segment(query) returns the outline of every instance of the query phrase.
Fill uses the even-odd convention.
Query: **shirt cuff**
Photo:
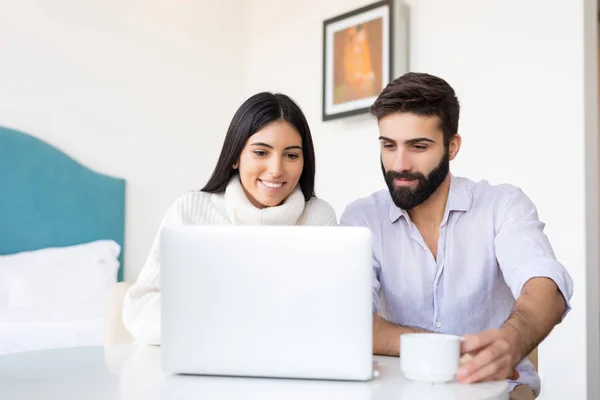
[[[511,289],[516,300],[519,297],[524,286],[531,278],[543,277],[551,279],[557,286],[564,299],[566,307],[561,319],[564,319],[567,314],[571,309],[570,300],[572,296],[573,288],[573,282],[565,268],[558,262],[554,260],[550,261],[546,261],[533,265],[529,264],[520,266],[515,272],[513,283]]]
[[[373,289],[372,298],[372,307],[373,313],[374,315],[378,315],[381,311],[381,304],[380,299],[378,293],[374,290]]]

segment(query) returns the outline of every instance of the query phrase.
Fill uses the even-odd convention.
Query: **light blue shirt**
[[[467,179],[451,176],[450,190],[439,234],[437,258],[434,258],[418,229],[412,222],[407,212],[394,205],[388,190],[379,191],[369,197],[357,200],[347,207],[340,220],[341,225],[369,227],[373,235],[373,310],[389,321],[401,325],[421,328],[435,332],[462,335],[501,327],[509,317],[525,283],[533,277],[548,277],[556,283],[567,303],[567,313],[570,308],[569,301],[572,295],[572,281],[567,271],[556,259],[548,239],[543,230],[545,224],[539,221],[535,206],[521,190],[511,185],[492,186],[484,180],[477,183]],[[529,359],[525,358],[517,367],[520,374],[519,382],[511,382],[511,390],[518,383],[529,385],[537,395],[540,390],[540,379]]]

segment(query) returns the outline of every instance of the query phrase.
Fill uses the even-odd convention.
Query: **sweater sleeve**
[[[125,326],[130,332],[136,343],[155,345],[159,345],[161,337],[161,307],[160,274],[161,263],[160,258],[160,236],[163,229],[166,225],[183,224],[181,201],[180,198],[168,210],[162,221],[153,243],[151,250],[136,282],[126,293],[123,305],[123,321]]]
[[[338,224],[337,217],[335,212],[333,208],[328,204],[327,205],[324,210],[322,224],[328,226],[337,226]]]
[[[336,213],[330,204],[323,200],[315,197],[306,203],[304,211],[298,222],[298,225],[321,226],[337,226],[338,224]]]

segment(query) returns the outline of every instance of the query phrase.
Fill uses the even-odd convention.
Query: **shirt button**
[[[439,328],[441,327],[441,324],[438,320],[435,324],[436,327]]]

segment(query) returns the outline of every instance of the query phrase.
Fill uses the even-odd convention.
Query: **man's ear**
[[[452,160],[455,158],[459,151],[461,146],[462,140],[461,136],[457,133],[452,137],[450,144],[449,145],[449,159]]]

